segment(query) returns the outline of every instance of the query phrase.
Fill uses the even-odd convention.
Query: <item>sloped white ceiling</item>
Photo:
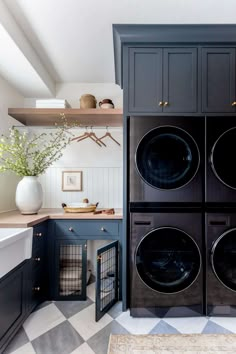
[[[55,82],[114,83],[114,66],[112,32],[112,23],[235,23],[235,15],[236,5],[235,0],[224,0],[224,2],[211,0],[106,0],[0,0],[4,2],[36,52],[47,71]]]

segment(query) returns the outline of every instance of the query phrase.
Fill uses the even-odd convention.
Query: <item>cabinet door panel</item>
[[[234,112],[235,108],[232,106],[232,102],[235,101],[235,48],[203,48],[202,51],[202,112],[218,112],[216,113],[224,112]]]
[[[0,351],[2,354],[1,348],[6,345],[9,339],[19,328],[26,314],[26,281],[28,274],[28,264],[29,263],[25,262],[13,270],[8,274],[1,279],[0,286]]]
[[[129,112],[161,112],[163,107],[158,105],[162,100],[162,49],[158,48],[130,48],[129,53],[129,88],[128,92],[129,96]]]
[[[87,266],[87,245],[85,240],[57,240],[55,244],[55,267],[54,290],[54,298],[58,300],[86,300]]]
[[[163,112],[167,113],[170,112],[197,112],[197,48],[166,48],[164,51],[163,68],[164,66],[163,83],[163,101],[168,103],[167,107],[164,104]]]

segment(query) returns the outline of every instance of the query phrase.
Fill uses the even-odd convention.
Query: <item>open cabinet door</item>
[[[97,265],[96,288],[96,309],[95,320],[98,321],[118,300],[118,259],[119,245],[118,241],[114,241],[114,242],[102,247],[97,250]]]

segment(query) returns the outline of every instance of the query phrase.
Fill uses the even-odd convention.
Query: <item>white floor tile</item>
[[[236,333],[236,318],[234,317],[210,317],[210,320],[215,323],[221,326],[234,333]]]
[[[36,354],[31,343],[28,343],[24,345],[19,348],[10,354]]]
[[[95,301],[95,283],[93,283],[87,286],[87,297],[89,297],[94,303]]]
[[[31,341],[61,323],[66,319],[56,306],[53,303],[39,310],[32,313],[27,319],[24,323],[23,326],[26,332],[26,333]]]
[[[159,323],[160,319],[158,318],[135,318],[130,316],[130,311],[126,311],[128,312],[124,312],[116,318],[116,321],[132,334],[147,334]]]
[[[170,325],[175,328],[180,332],[184,334],[186,334],[201,333],[205,326],[208,321],[208,319],[204,317],[187,317],[183,318],[164,318],[163,320]]]
[[[107,314],[106,314],[97,322],[95,322],[95,304],[93,304],[88,307],[70,318],[69,321],[71,324],[83,338],[85,340],[87,340],[103,328],[113,320],[111,316]]]
[[[87,343],[83,343],[83,344],[74,350],[71,354],[95,354],[95,352],[91,349]]]

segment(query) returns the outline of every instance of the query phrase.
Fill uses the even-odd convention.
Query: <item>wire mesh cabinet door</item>
[[[56,240],[56,258],[56,286],[56,290],[55,298],[63,300],[86,300],[86,286],[87,278],[86,280],[87,268],[87,245],[86,240],[65,240]]]
[[[118,300],[118,262],[119,242],[115,241],[103,247],[102,247],[97,250],[97,265],[96,288],[96,309],[95,320],[98,321]]]

